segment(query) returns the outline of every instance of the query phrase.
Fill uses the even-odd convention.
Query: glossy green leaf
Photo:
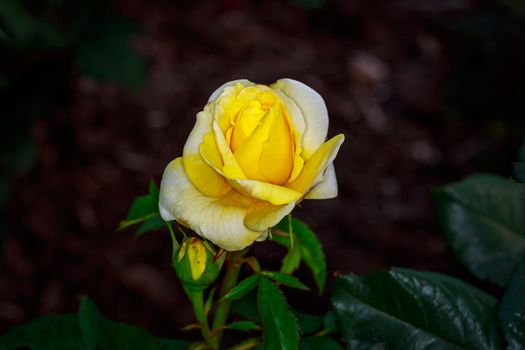
[[[130,208],[126,219],[120,222],[118,230],[122,230],[134,225],[140,224],[135,236],[138,237],[145,233],[161,229],[166,224],[160,216],[158,207],[159,193],[159,189],[152,180],[149,187],[149,194],[144,196],[140,196],[135,199]]]
[[[249,321],[237,321],[239,322],[234,322],[229,324],[225,326],[225,328],[235,330],[246,331],[259,330],[262,328],[261,327],[253,322]]]
[[[76,315],[51,315],[44,316],[24,325],[12,329],[0,337],[0,349],[5,350],[17,350],[25,347],[34,350],[80,350],[85,348],[81,332],[78,324]]]
[[[508,344],[508,349],[511,350],[525,349],[525,259],[518,266],[512,277],[510,282],[501,300],[498,315],[500,321],[503,328],[504,334]]]
[[[224,299],[229,300],[233,300],[241,298],[247,294],[255,288],[257,284],[259,276],[255,274],[240,282],[240,283],[229,291],[224,297]]]
[[[267,278],[261,277],[259,281],[258,296],[258,305],[264,328],[263,335],[263,339],[264,349],[271,350],[294,350],[298,349],[299,343],[298,326],[296,320],[290,310],[283,295],[277,286]]]
[[[159,341],[155,337],[145,330],[141,328],[129,325],[115,323],[106,319],[102,316],[93,302],[87,298],[83,298],[80,307],[78,319],[79,323],[87,349],[98,350],[161,350],[162,348]]]
[[[457,279],[441,274],[403,269],[391,269],[393,270],[373,273],[361,277],[350,275],[343,276],[337,280],[332,301],[341,331],[349,347],[354,350],[379,348],[380,349],[418,350],[425,349],[503,349],[503,342],[496,320],[496,299],[482,291]]]
[[[324,336],[311,336],[313,337],[308,337],[302,340],[301,345],[301,350],[343,350],[343,348],[340,344],[328,337]]]
[[[262,271],[261,274],[262,275],[282,284],[289,287],[304,290],[311,290],[296,278],[294,276],[287,274],[278,272],[268,271]]]
[[[522,182],[525,182],[525,141],[521,147],[519,154],[519,161],[514,164],[514,174],[517,179]]]
[[[516,265],[525,254],[525,186],[508,179],[492,175],[473,175],[460,182],[449,185],[435,191],[434,197],[437,202],[439,217],[444,234],[455,254],[468,270],[480,279],[485,279],[502,286],[506,285]]]
[[[324,251],[321,244],[313,232],[309,228],[308,226],[297,219],[292,219],[292,228],[294,236],[294,249],[296,248],[300,249],[300,254],[301,258],[310,269],[312,273],[320,294],[323,292],[326,281],[327,271]],[[284,232],[288,232],[289,230],[288,218],[284,218],[277,226],[278,229]],[[288,239],[288,243],[280,237],[274,240],[285,246],[290,247]]]

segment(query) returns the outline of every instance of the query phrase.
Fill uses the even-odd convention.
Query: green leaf
[[[137,238],[145,233],[161,229],[166,223],[160,216],[158,206],[159,194],[159,190],[154,181],[151,181],[149,187],[149,194],[144,196],[137,197],[132,204],[128,212],[126,220],[121,221],[117,230],[122,230],[137,224],[141,224],[136,233]]]
[[[498,317],[502,325],[505,337],[508,343],[508,349],[511,350],[525,349],[525,258],[518,266],[512,277],[508,286],[501,300],[499,308]]]
[[[261,277],[259,281],[258,298],[258,305],[264,328],[263,335],[263,339],[264,349],[271,350],[294,350],[298,349],[299,342],[298,331],[298,325],[293,315],[289,309],[285,299],[278,287],[267,278]]]
[[[300,250],[301,258],[310,269],[312,273],[320,294],[323,292],[326,281],[327,271],[324,252],[321,244],[313,232],[309,228],[307,225],[296,219],[292,219],[292,229],[295,237],[294,250],[297,245]],[[284,218],[277,226],[278,229],[284,232],[289,232],[288,218]],[[284,241],[277,238],[276,242],[289,247],[289,241],[287,245]]]
[[[253,322],[249,321],[237,321],[239,322],[234,322],[229,324],[225,326],[225,328],[235,330],[246,331],[259,330],[262,328],[261,327]]]
[[[270,271],[262,271],[261,274],[262,275],[282,284],[289,287],[304,290],[311,290],[296,278],[291,275],[283,273]]]
[[[457,279],[441,274],[403,269],[392,270],[372,273],[361,277],[350,275],[343,276],[336,281],[332,302],[344,337],[349,347],[354,350],[379,348],[384,349],[417,350],[422,349],[503,349],[503,343],[495,318],[496,310],[496,299],[484,292]]]
[[[25,347],[35,350],[77,350],[84,349],[84,342],[78,324],[76,315],[50,315],[41,317],[27,324],[12,329],[0,337],[0,349],[5,350],[16,350]]]
[[[312,337],[308,337],[302,340],[301,345],[301,350],[343,350],[342,346],[330,338],[325,336],[314,336]]]
[[[149,194],[144,196],[140,196],[136,198],[128,212],[127,220],[133,220],[138,219],[153,213],[158,213],[158,209],[159,189],[153,181],[150,181],[149,188]]]
[[[257,292],[253,290],[247,294],[239,299],[232,302],[231,307],[232,312],[255,322],[259,324],[261,323],[261,318],[259,314],[257,302]]]
[[[104,318],[100,313],[92,301],[87,298],[83,298],[78,315],[50,315],[39,318],[25,325],[12,329],[0,337],[0,350],[18,350],[22,348],[28,348],[34,350],[87,350],[92,349],[102,350],[106,349],[117,350],[121,349],[132,350],[172,350],[187,349],[190,343],[184,340],[166,339],[158,339],[143,329],[133,326],[115,323]]]
[[[155,337],[145,330],[141,328],[129,325],[115,323],[106,319],[102,316],[93,302],[85,296],[81,302],[78,319],[87,349],[98,350],[161,350],[162,348],[159,341]]]
[[[233,300],[238,299],[244,296],[254,289],[257,284],[259,276],[255,274],[240,282],[240,283],[229,291],[224,297],[224,299],[229,300]]]
[[[449,185],[435,191],[434,197],[437,202],[440,221],[445,236],[457,257],[468,270],[480,279],[486,279],[501,286],[506,285],[516,265],[525,254],[525,186],[504,178],[492,175],[473,175],[460,182]]]
[[[308,314],[298,311],[294,310],[293,313],[297,320],[301,334],[309,334],[318,331],[322,328],[323,324],[323,316],[317,315]]]
[[[136,232],[135,237],[139,237],[141,236],[145,233],[158,230],[164,227],[165,227],[166,223],[160,216],[152,216],[151,218],[144,221],[139,227]]]

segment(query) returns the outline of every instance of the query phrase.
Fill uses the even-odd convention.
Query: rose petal
[[[187,140],[183,152],[184,166],[189,177],[192,183],[196,186],[198,190],[207,195],[213,197],[218,197],[223,195],[230,191],[232,187],[221,174],[205,162],[205,160],[200,156],[199,147],[205,135],[211,131],[212,122],[211,121],[211,115],[205,111],[197,113],[196,123]]]
[[[283,101],[285,107],[289,115],[293,130],[294,142],[295,149],[294,150],[294,158],[293,169],[288,182],[293,182],[300,173],[305,160],[301,157],[302,149],[302,136],[304,132],[305,126],[305,122],[302,113],[294,102],[286,95],[279,89],[274,89],[274,91],[279,98]]]
[[[281,205],[290,203],[296,201],[302,197],[303,193],[297,191],[286,187],[263,182],[255,180],[230,179],[230,183],[240,192],[251,197],[269,202],[274,205]]]
[[[232,86],[234,86],[238,83],[240,83],[245,86],[250,86],[257,85],[246,79],[239,79],[227,82],[222,85],[211,94],[207,102],[211,102],[217,99],[222,92],[223,92],[225,88]]]
[[[213,121],[213,129],[217,146],[220,153],[222,157],[224,165],[220,172],[229,178],[242,179],[246,179],[246,176],[238,163],[231,150],[219,125],[217,121]]]
[[[326,138],[328,127],[328,114],[326,106],[322,97],[314,90],[308,86],[302,83],[292,79],[281,79],[272,85],[273,88],[278,88],[294,102],[302,113],[305,124],[305,128],[302,137],[302,155],[305,160],[308,160],[318,148],[322,145]]]
[[[339,134],[328,141],[321,146],[304,165],[303,170],[294,182],[287,185],[290,188],[302,193],[305,193],[319,183],[315,183],[318,178],[320,182],[323,177],[320,176],[334,159],[344,139],[344,134]]]
[[[221,198],[212,198],[205,195],[196,188],[189,179],[185,171],[182,158],[178,158],[167,165],[162,179],[160,188],[159,209],[164,220],[171,220],[175,219],[187,225],[201,236],[208,239],[218,246],[230,251],[240,250],[251,244],[264,233],[248,229],[243,223],[248,209],[256,201],[248,198],[233,190]]]
[[[255,231],[263,231],[278,224],[282,219],[292,211],[295,206],[296,202],[293,202],[286,205],[277,206],[264,202],[257,202],[249,207],[244,223],[247,227]]]
[[[307,199],[326,199],[333,198],[337,197],[338,193],[338,188],[335,170],[333,163],[331,163],[327,168],[324,174],[322,181],[308,192],[304,198]]]

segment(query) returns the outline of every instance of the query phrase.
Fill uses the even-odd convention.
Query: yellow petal
[[[338,188],[334,165],[331,163],[327,168],[324,174],[321,182],[314,187],[306,194],[305,199],[326,199],[333,198],[337,197],[338,193]]]
[[[213,131],[211,131],[204,136],[202,142],[199,147],[200,154],[205,161],[212,167],[219,170],[223,168],[224,164],[216,142],[215,135]]]
[[[262,151],[259,158],[259,168],[263,176],[271,183],[280,185],[286,182],[290,177],[294,163],[294,146],[288,118],[283,108],[280,104],[275,107],[276,110],[269,137],[263,145]]]
[[[263,231],[276,225],[295,208],[296,201],[286,205],[276,206],[266,202],[255,202],[248,210],[244,223],[247,227],[255,231]]]
[[[294,102],[278,88],[273,91],[282,101],[286,110],[290,120],[293,137],[294,154],[293,169],[288,182],[293,182],[300,173],[304,164],[304,160],[301,155],[302,151],[302,138],[305,128],[305,122],[302,113]]]
[[[321,174],[323,173],[330,163],[332,163],[344,139],[344,134],[339,134],[322,145],[306,162],[301,173],[294,182],[293,182],[286,186],[304,194],[314,186],[317,185],[316,180],[319,179],[319,181],[322,179]]]
[[[235,125],[230,143],[231,149],[234,152],[244,143],[253,132],[257,126],[259,122],[263,117],[265,115],[265,111],[261,107],[261,103],[257,100],[252,100],[247,102],[247,103],[239,113],[235,121]]]
[[[328,127],[328,114],[326,106],[323,99],[316,91],[304,84],[295,80],[289,79],[281,79],[272,85],[272,88],[280,90],[293,101],[301,112],[304,120],[305,126],[301,144],[302,150],[301,154],[306,161],[310,158],[317,149],[322,145],[326,138]]]
[[[244,86],[251,86],[255,85],[255,84],[245,79],[240,79],[236,80],[230,81],[222,85],[211,94],[207,102],[211,102],[216,100],[223,92],[225,88],[237,85],[239,83],[240,83]]]
[[[177,261],[181,261],[185,255],[187,246],[187,240],[184,240],[181,245],[180,247]]]
[[[184,164],[188,176],[193,184],[203,193],[209,196],[218,197],[223,195],[232,189],[231,185],[227,182],[225,178],[204,161],[199,152],[199,148],[204,136],[211,131],[212,123],[210,114],[205,111],[197,113],[196,123],[187,140],[183,150]]]
[[[225,137],[217,121],[213,121],[213,128],[215,139],[217,146],[222,158],[224,166],[223,165],[222,173],[229,178],[238,179],[246,179],[246,176],[230,149]]]
[[[264,233],[251,230],[244,225],[244,220],[247,210],[256,201],[242,195],[234,190],[219,198],[213,198],[206,196],[197,189],[189,179],[184,169],[182,158],[177,158],[166,167],[160,186],[159,209],[163,220],[175,220],[183,222],[201,236],[208,239],[218,246],[231,251],[240,250],[251,244]]]
[[[302,157],[298,154],[296,154],[298,153],[294,154],[294,162],[292,172],[288,181],[288,182],[292,182],[298,177],[302,170],[304,165],[304,161]]]
[[[274,109],[270,109],[262,119],[259,125],[246,141],[234,152],[234,156],[241,168],[248,178],[265,182],[267,179],[262,175],[259,163],[260,156],[263,151],[264,144],[269,137],[272,130],[272,126],[277,114]]]
[[[188,249],[188,258],[190,263],[190,267],[193,280],[197,280],[201,277],[204,272],[206,268],[206,263],[207,257],[206,248],[199,239],[193,238],[190,241]]]
[[[250,197],[270,202],[271,204],[278,205],[288,204],[297,200],[303,196],[304,194],[293,189],[282,186],[276,185],[255,180],[230,179],[230,183],[240,192]]]

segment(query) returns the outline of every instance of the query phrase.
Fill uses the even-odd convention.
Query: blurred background
[[[152,233],[135,241],[132,231],[114,232],[135,196],[146,193],[150,178],[159,182],[165,165],[180,154],[197,112],[204,106],[210,93],[226,81],[241,78],[267,84],[284,77],[301,80],[324,96],[330,115],[330,136],[343,132],[347,137],[336,161],[340,192],[338,199],[305,202],[294,214],[312,227],[324,245],[330,271],[360,274],[396,266],[444,272],[473,281],[454,259],[441,238],[430,193],[431,189],[475,172],[489,172],[509,176],[525,131],[525,3],[520,0],[347,0],[233,0],[211,1],[139,0],[117,1],[89,0],[0,0],[0,332],[43,314],[76,311],[80,295],[88,294],[109,318],[146,327],[158,336],[177,336],[176,329],[194,320],[170,265],[171,245],[167,232]],[[310,312],[327,310],[329,293],[312,303],[310,295],[293,291],[292,306]],[[253,252],[268,266],[277,268],[284,251],[274,244],[257,243]],[[309,281],[308,270],[299,273]]]

